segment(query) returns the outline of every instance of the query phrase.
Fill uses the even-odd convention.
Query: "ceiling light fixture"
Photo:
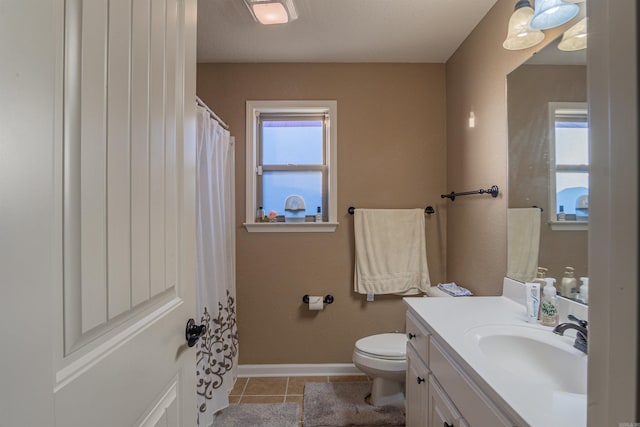
[[[579,11],[579,5],[572,3],[568,3],[562,0],[535,0],[535,12],[530,24],[533,29],[544,30],[559,26],[569,21],[577,15]]]
[[[585,17],[566,31],[563,35],[561,41],[558,45],[558,49],[565,51],[575,51],[587,48],[587,18]]]
[[[266,25],[288,23],[298,18],[297,12],[294,5],[293,0],[244,0],[254,19],[262,24]]]
[[[503,47],[508,50],[519,50],[528,48],[538,44],[544,39],[545,35],[541,31],[532,29],[530,23],[534,13],[529,0],[517,0],[514,11],[509,21],[507,37],[503,43]]]

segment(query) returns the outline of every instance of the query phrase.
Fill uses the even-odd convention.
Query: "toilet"
[[[406,348],[407,336],[402,333],[386,333],[365,337],[356,341],[352,360],[356,367],[373,378],[373,385],[370,403],[375,406],[394,406],[405,410],[405,376],[407,367],[406,354]]]

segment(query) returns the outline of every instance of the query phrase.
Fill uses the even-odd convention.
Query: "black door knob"
[[[190,318],[187,323],[185,333],[185,337],[187,341],[189,347],[193,347],[197,342],[202,335],[206,332],[206,325],[196,325],[194,319]]]
[[[420,377],[417,377],[417,383],[420,384],[426,381],[425,380],[425,379]]]
[[[411,339],[416,338],[416,335],[413,333],[408,333],[407,335],[408,339]]]

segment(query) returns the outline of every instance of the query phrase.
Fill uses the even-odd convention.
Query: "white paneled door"
[[[195,350],[187,345],[184,331],[189,318],[195,317],[195,80],[196,0],[50,0],[22,2],[0,0],[5,13],[16,12],[12,21],[2,16],[2,50],[7,66],[1,77],[3,93],[20,95],[30,103],[4,98],[0,105],[3,118],[9,115],[13,126],[1,129],[2,155],[0,219],[2,223],[2,324],[2,339],[6,346],[0,361],[0,426],[120,427],[129,426],[196,426]]]

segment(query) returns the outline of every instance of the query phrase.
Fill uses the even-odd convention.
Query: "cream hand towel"
[[[424,211],[420,209],[356,209],[354,213],[355,261],[354,290],[358,293],[413,295],[421,292],[425,292],[430,288],[430,284],[426,254],[426,244]]]
[[[508,229],[507,233],[508,243],[508,256],[507,277],[524,282],[531,282],[535,277],[538,264],[540,237],[541,213],[540,208],[509,208],[507,211],[507,221]]]

